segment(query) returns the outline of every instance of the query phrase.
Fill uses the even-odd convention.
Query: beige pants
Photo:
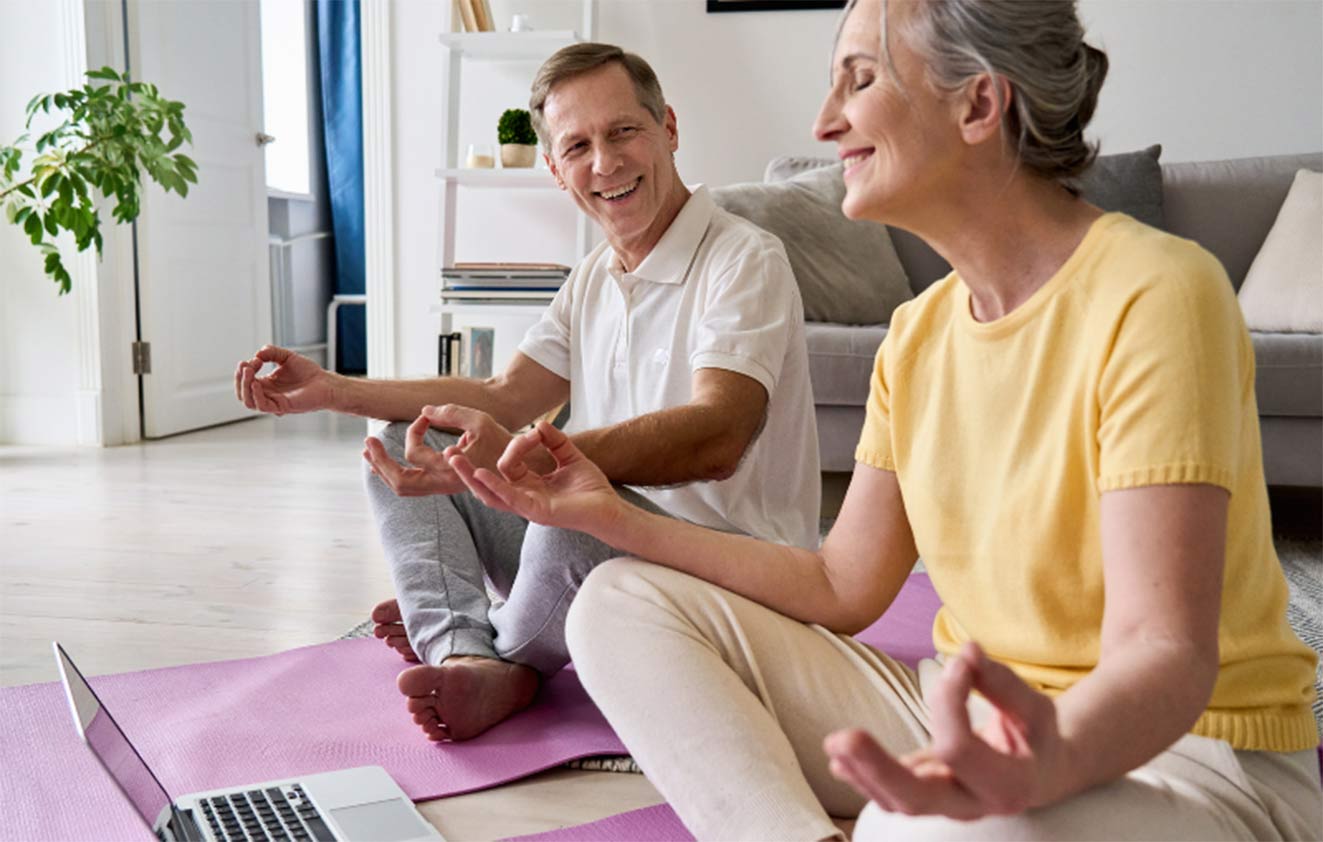
[[[570,611],[567,632],[572,657],[585,686],[648,776],[699,840],[813,840],[842,838],[828,816],[859,816],[855,839],[1323,839],[1323,798],[1314,751],[1286,754],[1234,751],[1224,742],[1190,735],[1124,778],[1045,809],[971,823],[888,814],[830,775],[821,742],[834,729],[864,726],[890,751],[904,754],[927,743],[929,720],[922,687],[929,678],[852,639],[789,619],[751,601],[684,574],[640,561],[608,561],[588,578]]]

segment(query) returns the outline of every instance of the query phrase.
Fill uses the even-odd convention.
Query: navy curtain
[[[335,288],[336,294],[365,293],[365,252],[359,0],[319,0],[315,3],[319,44],[322,108],[325,147],[337,270]],[[330,366],[346,372],[365,372],[367,368],[365,307],[343,305],[338,312],[338,361],[330,361]]]

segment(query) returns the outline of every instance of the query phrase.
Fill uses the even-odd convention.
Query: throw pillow
[[[1077,183],[1083,198],[1105,211],[1119,211],[1153,227],[1160,228],[1164,227],[1162,174],[1159,162],[1162,146],[1155,144],[1143,150],[1133,152],[1099,156],[1090,168],[1081,175]]]
[[[1120,211],[1154,227],[1162,228],[1164,224],[1163,207],[1163,183],[1159,159],[1163,148],[1156,144],[1139,151],[1099,156],[1091,167],[1078,180],[1077,184],[1084,198],[1106,211]],[[801,156],[781,156],[770,161],[763,176],[766,182],[778,182],[832,163],[830,159]]]
[[[840,164],[807,171],[777,183],[748,183],[713,189],[710,193],[718,206],[750,221],[781,239],[800,288],[806,320],[850,324],[878,324],[888,322],[895,307],[912,297],[908,280],[885,227],[872,222],[847,220],[840,209],[845,193]]]
[[[1253,331],[1323,333],[1323,237],[1323,173],[1302,169],[1297,172],[1291,187],[1274,223],[1253,262],[1238,295],[1247,325]]]

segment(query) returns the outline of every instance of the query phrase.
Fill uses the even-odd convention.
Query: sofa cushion
[[[1163,200],[1163,176],[1159,161],[1161,145],[1133,152],[1099,156],[1095,163],[1079,180],[1083,197],[1105,210],[1124,212],[1141,221],[1160,228],[1164,225]],[[891,228],[892,243],[909,278],[912,291],[917,294],[950,272],[950,265],[918,237],[902,230]],[[834,164],[832,159],[806,156],[781,156],[771,160],[765,169],[764,181],[774,183],[800,177],[814,170]]]
[[[1235,288],[1239,289],[1253,260],[1262,246],[1299,169],[1323,170],[1323,153],[1302,154],[1169,164],[1163,168],[1164,190],[1164,214],[1167,231],[1197,242],[1214,254],[1223,264]]]
[[[1249,269],[1239,293],[1240,303],[1249,329],[1262,331],[1323,333],[1323,174],[1302,169],[1296,175],[1290,190],[1264,243]]]
[[[1260,415],[1305,417],[1317,419],[1323,416],[1323,334],[1281,333],[1252,332],[1251,336],[1256,359],[1256,397]]]
[[[840,165],[810,170],[780,182],[740,184],[714,189],[710,192],[717,205],[756,224],[781,239],[801,292],[806,320],[852,324],[887,322],[896,306],[912,297],[906,274],[893,247],[886,227],[872,222],[847,220],[840,209],[845,194]]]
[[[1162,146],[1155,144],[1139,151],[1099,156],[1091,167],[1082,174],[1079,180],[1081,195],[1089,202],[1108,212],[1122,212],[1146,224],[1160,229],[1164,227],[1162,170],[1159,162]]]
[[[864,406],[868,397],[875,357],[887,330],[886,325],[847,326],[836,324],[808,322],[806,328],[810,378],[815,405]]]

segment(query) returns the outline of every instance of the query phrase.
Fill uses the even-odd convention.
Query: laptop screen
[[[158,820],[173,800],[148,767],[63,649],[56,644],[55,648],[76,724],[82,732],[86,743],[149,827],[154,829]]]

